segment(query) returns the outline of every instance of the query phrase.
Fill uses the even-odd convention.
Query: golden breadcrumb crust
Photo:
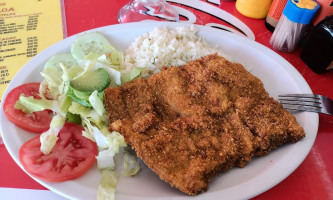
[[[120,132],[142,160],[149,167],[163,180],[182,191],[190,195],[196,195],[208,189],[208,182],[218,173],[226,170],[235,166],[243,167],[250,161],[253,156],[264,155],[281,145],[290,142],[296,142],[305,136],[303,128],[298,125],[294,116],[282,108],[280,104],[268,95],[261,81],[244,69],[242,65],[230,62],[223,58],[216,55],[209,55],[180,67],[169,67],[146,79],[138,79],[115,88],[108,88],[105,92],[105,102],[110,122],[110,130]]]

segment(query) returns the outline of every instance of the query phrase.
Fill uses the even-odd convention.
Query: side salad
[[[97,194],[97,199],[114,199],[118,176],[115,170],[114,156],[120,152],[124,152],[123,175],[134,176],[140,169],[136,157],[130,154],[122,135],[117,132],[110,132],[108,128],[109,123],[104,105],[104,90],[108,87],[116,87],[137,77],[141,73],[137,69],[125,74],[120,71],[122,56],[100,32],[90,32],[78,36],[71,46],[71,51],[52,56],[45,64],[41,75],[44,80],[40,83],[27,83],[17,87],[8,93],[3,105],[6,116],[12,123],[28,131],[41,134],[23,144],[19,152],[19,158],[25,170],[38,179],[53,182],[58,182],[75,179],[89,170],[97,160],[97,165],[102,175]]]

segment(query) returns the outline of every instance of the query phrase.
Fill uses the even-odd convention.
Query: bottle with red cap
[[[281,16],[286,4],[288,0],[273,0],[268,12],[267,17],[266,15],[265,24],[266,28],[272,32],[273,32]]]
[[[322,20],[326,18],[325,17],[333,15],[333,0],[315,0],[318,2],[320,6],[320,8],[317,15],[314,17],[313,24],[316,25]]]

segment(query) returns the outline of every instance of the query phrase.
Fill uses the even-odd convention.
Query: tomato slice
[[[33,96],[40,99],[39,95],[38,97],[40,83],[34,82],[32,83],[27,83],[17,87],[10,91],[7,96],[5,100],[4,99],[3,109],[8,120],[20,127],[28,131],[36,133],[41,133],[49,129],[51,120],[51,117],[48,110],[40,111],[28,114],[23,112],[22,110],[15,109],[14,107],[21,94],[24,94],[26,97]]]
[[[72,123],[65,123],[64,127],[60,130],[56,144],[49,155],[44,155],[40,150],[41,143],[40,142],[40,135],[28,141],[22,145],[19,151],[19,158],[26,171],[38,179],[50,182],[60,182],[77,178],[89,170],[95,162],[98,151],[96,143],[87,138],[82,135],[83,128],[79,125]]]

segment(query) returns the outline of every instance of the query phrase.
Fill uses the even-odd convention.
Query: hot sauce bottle
[[[313,24],[316,25],[322,20],[326,17],[332,15],[333,15],[333,0],[315,0],[320,4],[320,8],[321,7],[319,12],[315,18],[314,17]]]
[[[270,8],[267,15],[265,20],[265,24],[266,28],[272,32],[273,32],[281,16],[285,6],[288,0],[273,0]]]
[[[333,69],[333,15],[329,16],[331,17],[327,17],[316,25],[312,31],[306,44],[301,53],[301,59],[315,72],[319,74],[326,72]]]

